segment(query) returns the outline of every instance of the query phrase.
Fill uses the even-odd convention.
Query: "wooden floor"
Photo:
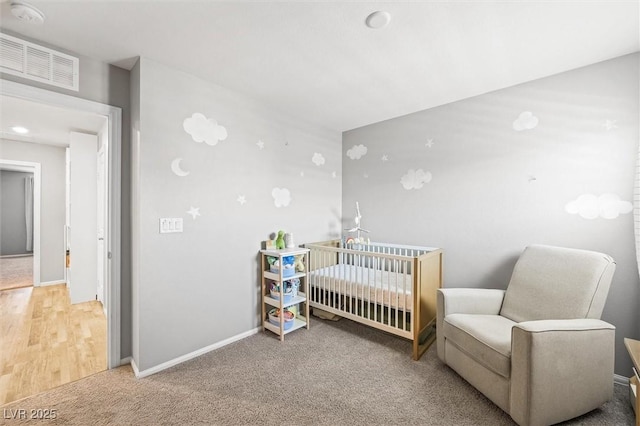
[[[0,405],[82,378],[106,369],[106,321],[101,303],[97,301],[71,305],[66,285],[62,284],[35,288],[31,287],[0,291]]]

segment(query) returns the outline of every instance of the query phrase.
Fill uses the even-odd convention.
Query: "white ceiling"
[[[141,55],[243,93],[268,105],[334,130],[343,131],[598,62],[640,50],[640,0],[572,1],[419,1],[387,2],[365,1],[133,1],[82,1],[31,0],[47,17],[43,26],[33,26],[18,21],[9,13],[9,1],[0,2],[0,28],[126,68],[131,66],[135,57]],[[390,26],[374,31],[364,26],[365,16],[376,10],[385,10],[391,14]]]
[[[40,104],[17,98],[3,96],[0,100],[0,138],[15,140],[19,141],[60,146],[69,146],[69,132],[74,131],[84,133],[98,134],[107,122],[107,117],[95,114],[72,110]],[[19,134],[10,129],[14,126],[22,126],[29,130],[29,134]]]

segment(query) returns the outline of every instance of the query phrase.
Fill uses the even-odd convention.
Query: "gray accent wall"
[[[0,170],[0,255],[15,255],[32,254],[32,251],[27,251],[27,235],[26,220],[25,197],[25,179],[29,177],[33,177],[33,173],[20,172],[9,170]]]
[[[132,73],[132,95],[140,98],[133,101],[133,233],[134,361],[141,372],[254,329],[260,325],[260,305],[258,253],[261,242],[280,229],[293,233],[297,244],[339,236],[341,216],[341,133],[315,127],[298,118],[288,116],[239,94],[142,57]],[[159,218],[184,218],[184,233],[159,234]]]
[[[345,132],[343,136],[343,191],[344,227],[352,226],[356,200],[360,204],[363,228],[371,230],[371,240],[395,243],[434,246],[444,248],[444,287],[506,288],[516,259],[526,245],[537,243],[572,247],[606,252],[617,261],[617,269],[602,318],[616,326],[616,373],[628,377],[631,365],[623,343],[623,337],[640,337],[640,288],[635,251],[632,211],[634,174],[640,136],[639,109],[639,54],[633,54],[524,84]]]
[[[65,214],[65,148],[55,146],[0,139],[0,158],[7,160],[22,161],[40,163],[41,167],[41,211],[40,248],[41,282],[64,281],[64,236]]]

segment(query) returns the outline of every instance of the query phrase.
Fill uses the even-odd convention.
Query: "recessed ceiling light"
[[[18,19],[25,22],[38,25],[43,24],[45,19],[45,15],[39,10],[30,4],[19,1],[13,1],[10,6],[12,14]]]
[[[29,132],[30,131],[26,128],[21,126],[15,126],[11,128],[12,131],[19,134],[25,134]]]
[[[380,29],[385,27],[389,24],[391,17],[389,13],[385,11],[376,11],[367,16],[365,21],[366,25],[370,28],[375,29]]]

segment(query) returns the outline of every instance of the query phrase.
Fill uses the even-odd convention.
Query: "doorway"
[[[107,324],[106,336],[107,350],[107,368],[113,368],[121,364],[120,341],[120,193],[121,174],[120,170],[121,128],[121,109],[119,108],[9,81],[1,80],[0,89],[0,95],[3,99],[8,98],[14,98],[32,102],[36,105],[44,105],[91,115],[98,115],[107,118],[107,148],[105,155],[107,163],[105,184],[106,224],[104,232],[104,255],[106,259],[104,266],[104,305],[106,310]]]
[[[0,290],[40,285],[40,218],[41,168],[39,163],[20,161],[4,160],[0,159],[0,194],[7,201],[1,204],[0,221],[0,232],[3,236],[0,251]]]

